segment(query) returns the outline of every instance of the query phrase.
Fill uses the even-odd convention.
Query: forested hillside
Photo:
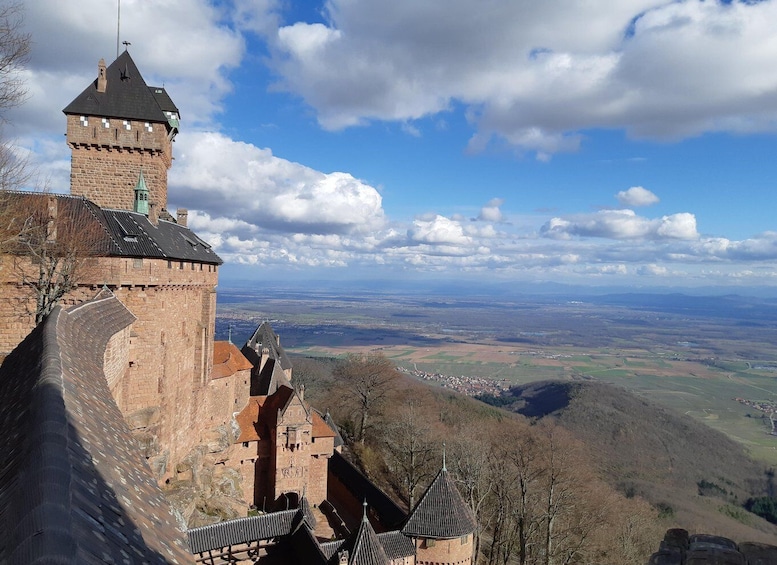
[[[351,356],[341,361],[294,359],[296,386],[305,385],[305,397],[321,410],[328,409],[339,424],[356,463],[375,481],[407,507],[412,506],[444,462],[477,516],[479,525],[475,546],[482,563],[540,563],[545,555],[552,555],[551,563],[643,564],[660,538],[664,527],[656,510],[638,495],[627,497],[603,480],[590,456],[587,446],[553,421],[534,423],[522,416],[494,408],[473,399],[426,385],[396,372],[390,362],[380,355]]]
[[[667,523],[694,531],[704,531],[743,540],[774,541],[777,528],[743,509],[748,499],[774,495],[773,471],[749,457],[744,447],[721,433],[690,417],[674,412],[618,387],[596,382],[572,382],[546,381],[513,388],[498,399],[503,408],[543,422],[551,421],[563,427],[583,443],[604,479],[623,493],[643,497],[659,510]]]

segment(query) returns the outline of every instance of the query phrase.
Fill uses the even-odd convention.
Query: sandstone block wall
[[[172,163],[172,147],[165,124],[71,115],[67,117],[67,141],[71,149],[71,194],[86,197],[102,207],[133,210],[134,190],[142,166],[151,201],[157,203],[160,209],[167,208],[167,171]]]
[[[278,423],[276,430],[274,448],[275,452],[273,490],[274,500],[284,493],[295,492],[301,496],[309,484],[311,454],[312,424],[307,421],[307,413],[298,396],[294,395]]]
[[[334,438],[318,438],[311,444],[311,454],[307,492],[308,500],[313,504],[318,505],[326,499],[327,493],[328,461],[334,449]]]
[[[241,411],[248,404],[248,393],[250,385],[250,369],[238,371],[229,377],[210,380],[207,384],[207,396],[204,408],[203,420],[213,425],[218,425],[219,422],[228,422],[232,420],[235,414]]]
[[[212,336],[215,324],[215,287],[217,283],[217,267],[213,265],[156,259],[94,258],[83,273],[82,284],[61,300],[64,307],[93,298],[105,284],[137,318],[129,330],[129,351],[119,351],[118,339],[106,358],[116,401],[124,415],[149,407],[160,407],[159,444],[170,453],[169,460],[173,464],[183,458],[199,440],[202,432],[231,411],[238,393],[235,381],[224,401],[228,406],[209,404],[207,386],[212,366]],[[0,320],[0,352],[10,352],[34,327],[34,296],[29,289],[19,284],[19,268],[32,270],[36,268],[28,258],[5,257],[0,273]],[[248,396],[243,390],[241,398]]]
[[[130,326],[113,335],[108,342],[104,353],[103,368],[109,388],[113,391],[124,377],[128,369],[130,350],[129,346],[131,331]]]
[[[416,565],[471,565],[473,548],[472,543],[472,534],[460,538],[456,538],[447,540],[428,540],[422,539],[416,540],[416,549],[417,553],[416,560]]]

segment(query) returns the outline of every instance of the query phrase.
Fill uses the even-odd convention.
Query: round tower
[[[404,535],[412,538],[416,547],[416,565],[472,565],[473,549],[473,537],[476,527],[476,523],[473,513],[464,501],[449,475],[443,459],[443,467],[415,506],[401,531]]]

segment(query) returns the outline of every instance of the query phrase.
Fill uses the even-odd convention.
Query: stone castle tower
[[[130,56],[126,50],[107,68],[102,58],[98,64],[98,77],[62,111],[67,115],[67,142],[71,149],[71,195],[85,197],[103,208],[135,210],[136,188],[141,171],[148,189],[148,198],[154,215],[167,208],[167,172],[172,163],[172,143],[178,131],[179,111],[163,87],[148,87]]]

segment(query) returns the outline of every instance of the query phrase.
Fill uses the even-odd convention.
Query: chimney
[[[97,92],[104,93],[106,90],[107,85],[106,66],[104,59],[101,58],[98,64]]]
[[[156,202],[149,202],[149,209],[148,218],[152,225],[157,226],[159,219],[159,211],[158,206]]]
[[[48,242],[55,242],[57,238],[57,227],[58,205],[58,201],[56,196],[50,195],[47,198],[47,216],[46,237]]]
[[[183,227],[187,227],[188,215],[188,210],[184,208],[178,208],[176,213],[177,219],[177,223]]]

